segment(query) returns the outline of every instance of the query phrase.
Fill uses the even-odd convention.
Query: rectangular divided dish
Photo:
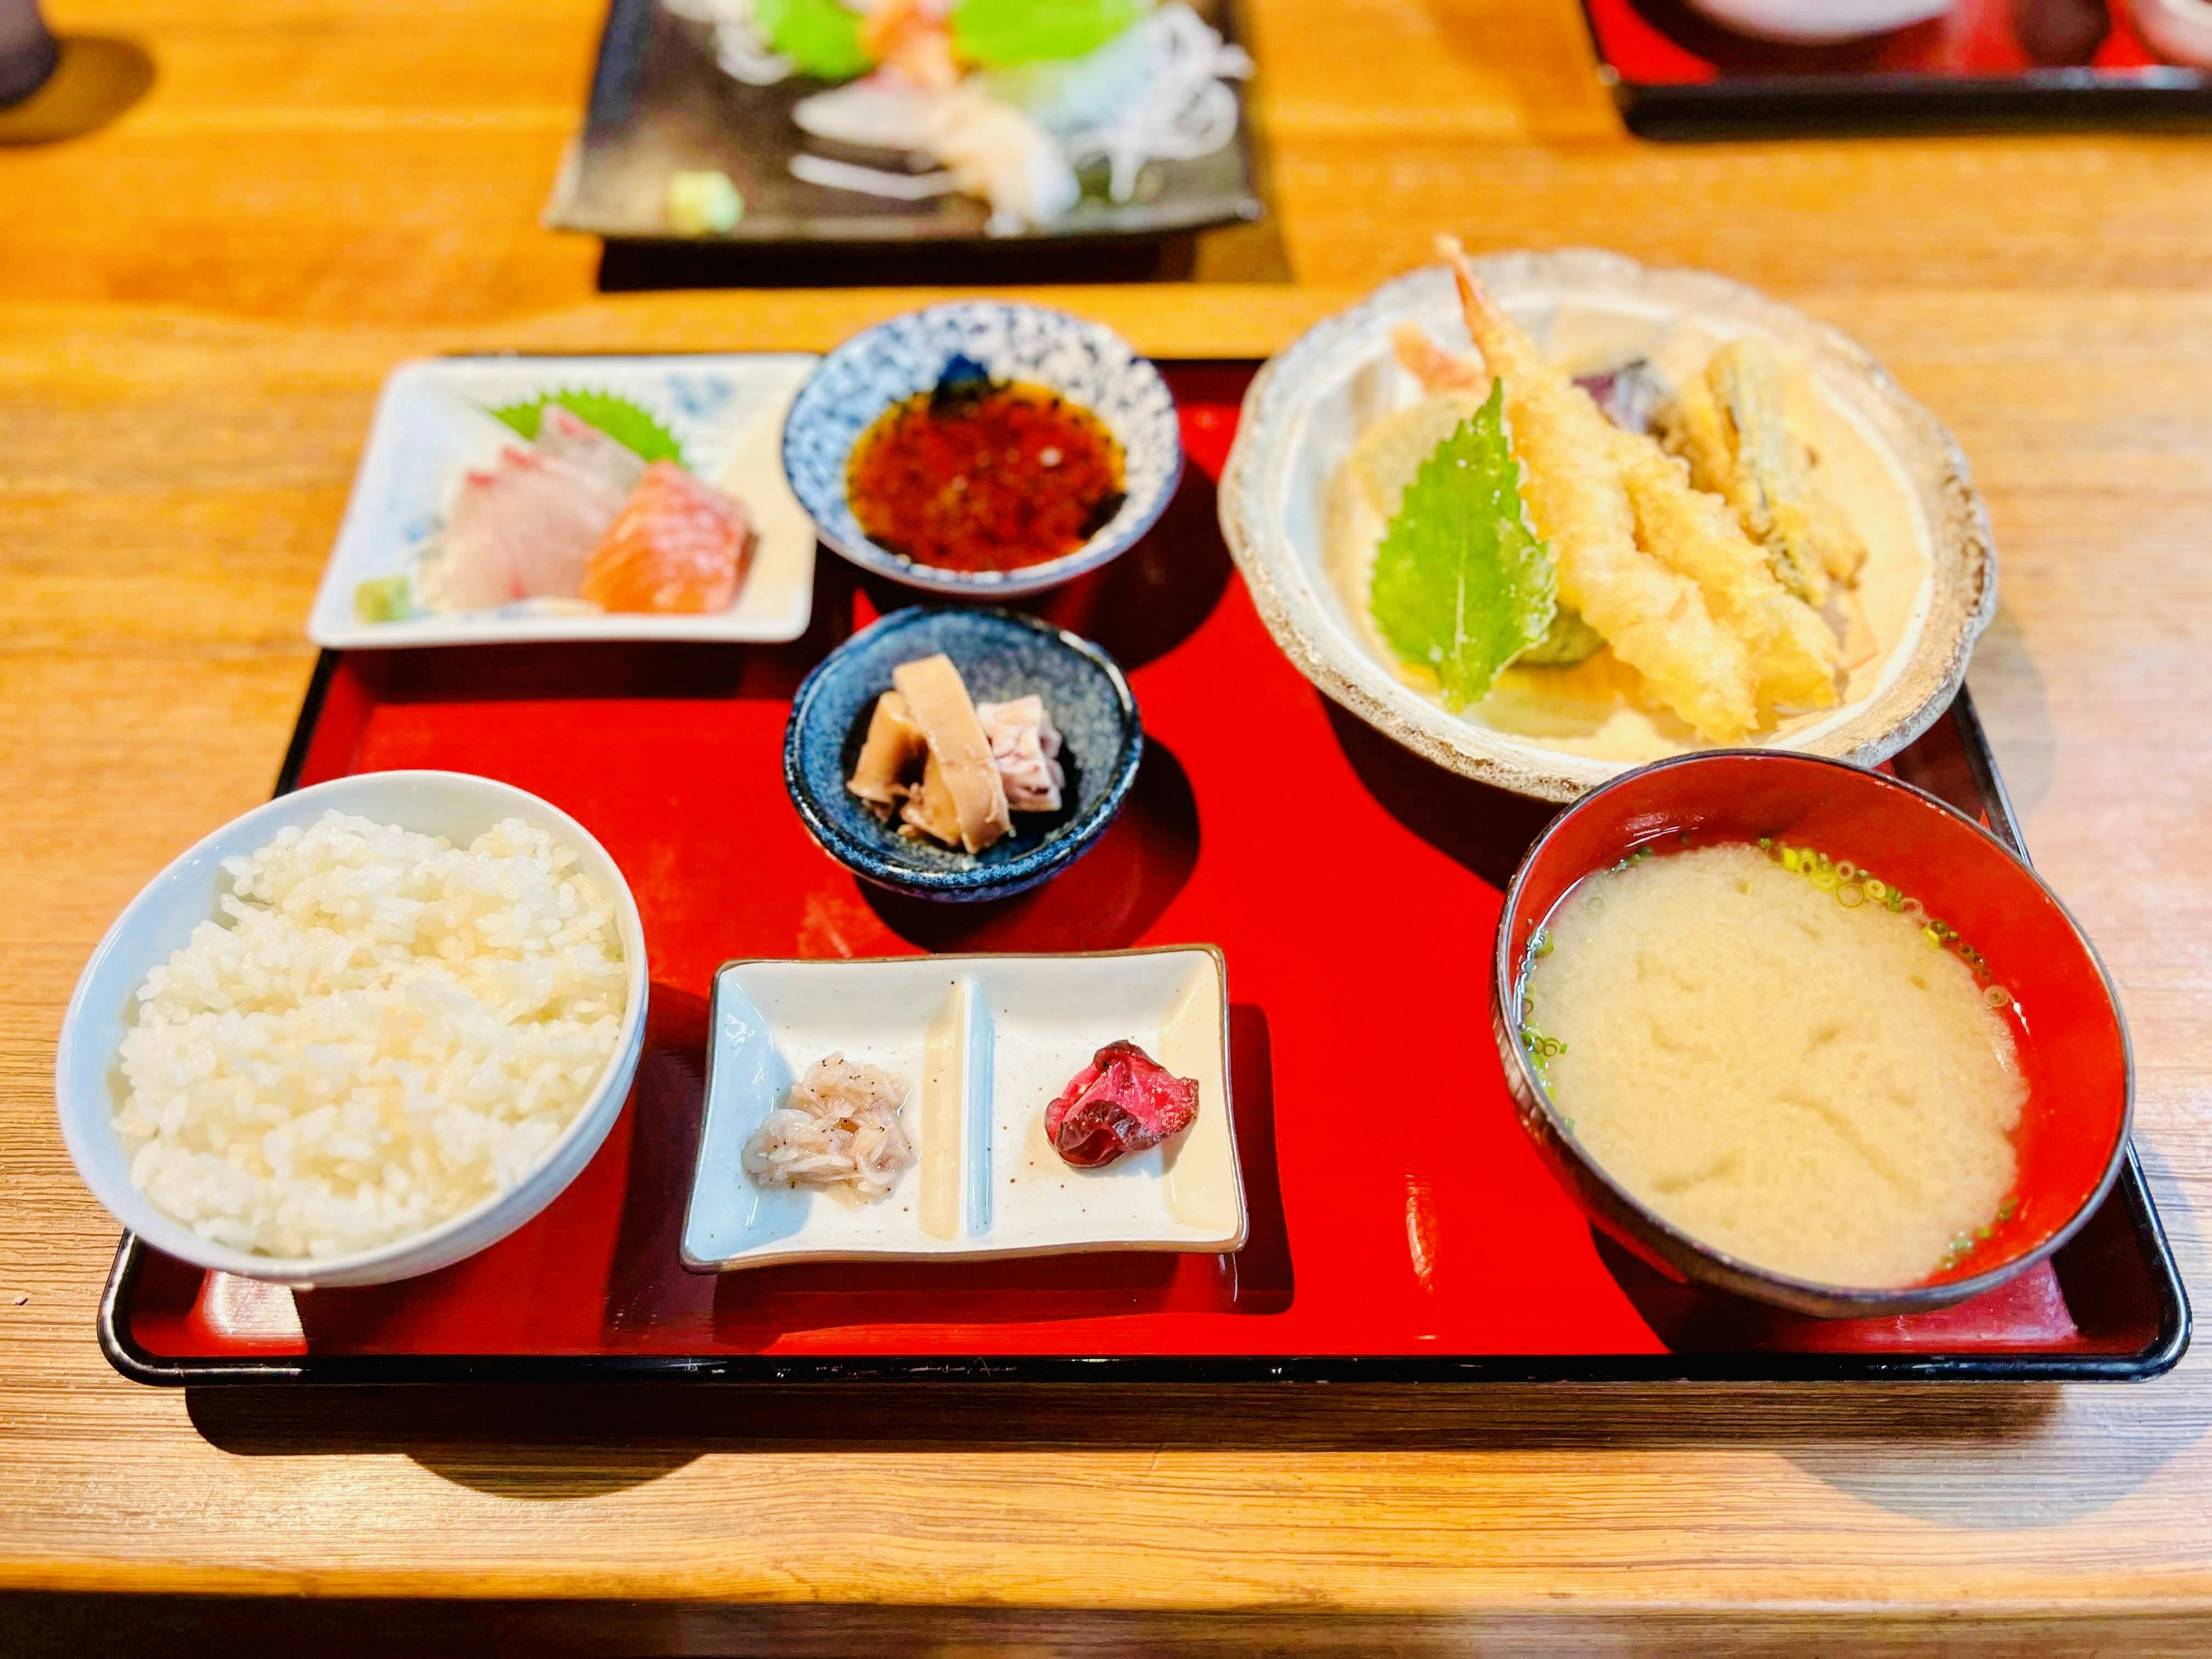
[[[685,1266],[707,1272],[787,1261],[928,1256],[980,1259],[1113,1250],[1236,1251],[1247,1236],[1228,1095],[1226,975],[1219,953],[1198,948],[1092,956],[932,957],[882,962],[732,962],[717,973],[712,1002],[705,1118],[681,1246]],[[833,1052],[916,1084],[902,1116],[920,1159],[882,1200],[861,1205],[831,1193],[760,1188],[741,1169],[742,1147],[808,1065]],[[1199,1083],[1199,1118],[1170,1143],[1091,1171],[1070,1169],[1044,1139],[1043,1109],[1101,1047],[1119,1038],[1134,1042],[1174,1074]]]
[[[1724,1298],[1666,1279],[1600,1238],[1540,1164],[1516,1120],[1492,1042],[1486,969],[1504,884],[1553,809],[1439,770],[1329,703],[1295,671],[1261,625],[1218,535],[1214,486],[1251,365],[1168,364],[1190,465],[1165,518],[1130,554],[1039,607],[1109,650],[1127,672],[1146,727],[1146,757],[1125,812],[1085,858],[1036,891],[994,905],[935,906],[866,889],[809,840],[781,779],[783,729],[799,680],[841,637],[907,598],[820,559],[808,635],[788,646],[574,643],[325,654],[279,787],[366,770],[441,766],[498,777],[544,796],[586,824],[623,868],[642,912],[653,982],[646,1048],[629,1105],[592,1164],[537,1220],[495,1247],[432,1276],[389,1285],[294,1293],[188,1267],[125,1237],[100,1315],[103,1348],[124,1373],[148,1382],[938,1380],[1359,1381],[2144,1378],[2172,1366],[2187,1343],[2187,1303],[2134,1158],[2100,1212],[2051,1261],[1985,1298],[1908,1320],[1820,1322]],[[1027,1023],[1081,1001],[986,957],[1189,946],[1223,953],[1226,1078],[1200,1104],[1227,1134],[1248,1236],[1240,1251],[1121,1249],[1006,1260],[785,1261],[714,1274],[686,1268],[686,1207],[703,1143],[708,1178],[732,1156],[712,996],[732,987],[801,1037],[782,1056],[795,1067],[867,1029],[910,1061],[960,979],[982,985],[1007,1064]],[[1985,743],[1964,696],[1893,767],[2019,844]],[[1023,1094],[1032,1112],[1100,1041],[1152,1034],[1174,1007],[1164,979],[1053,1033]],[[893,1020],[799,1000],[808,975],[856,973],[789,958],[899,958],[931,986]],[[702,1263],[732,1254],[695,1206],[690,1245]],[[1003,971],[1033,1000],[996,1002]]]

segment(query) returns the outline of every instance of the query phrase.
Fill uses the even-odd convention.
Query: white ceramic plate
[[[151,881],[112,925],[82,972],[64,1017],[56,1063],[57,1097],[64,1139],[86,1185],[124,1225],[165,1254],[216,1272],[306,1288],[385,1283],[422,1274],[469,1256],[511,1234],[545,1208],[587,1164],[623,1109],[642,1048],[649,988],[645,939],[636,903],[618,866],[583,825],[540,797],[496,781],[453,772],[410,770],[353,775],[280,796],[211,834]],[[129,1177],[130,1157],[112,1123],[124,1084],[118,1058],[124,1036],[137,1016],[136,992],[152,968],[184,946],[200,921],[222,919],[220,897],[232,890],[222,862],[266,845],[284,828],[310,824],[331,809],[465,844],[508,816],[520,817],[575,853],[579,866],[612,900],[628,970],[628,1006],[606,1073],[539,1164],[504,1192],[426,1231],[353,1255],[313,1258],[259,1255],[216,1244],[155,1206]]]
[[[715,978],[705,1123],[682,1239],[685,1267],[712,1272],[796,1260],[1013,1256],[1098,1250],[1236,1251],[1245,1243],[1246,1220],[1228,1092],[1225,964],[1216,949],[1190,947],[1081,956],[939,957],[879,961],[761,961],[726,963]],[[810,1065],[833,1052],[890,1070],[913,1085],[902,1116],[920,1158],[884,1199],[863,1203],[836,1191],[756,1186],[740,1164],[743,1146]],[[1095,1170],[1069,1168],[1043,1136],[1043,1110],[1101,1046],[1129,1039],[1174,1073],[1199,1083],[1197,1121],[1161,1146]]]
[[[810,622],[816,532],[785,481],[781,453],[783,414],[817,359],[807,354],[705,356],[454,358],[404,364],[386,382],[340,532],[310,616],[309,637],[324,647],[354,648],[604,639],[781,642],[801,636]],[[624,396],[651,411],[679,439],[691,470],[743,503],[761,539],[751,568],[734,605],[721,612],[696,615],[637,615],[561,609],[540,600],[477,611],[428,614],[396,622],[363,623],[354,608],[361,581],[414,571],[434,543],[464,471],[492,461],[503,444],[522,441],[488,410],[569,388]]]
[[[1716,347],[1745,333],[1766,337],[1804,367],[1822,471],[1871,550],[1860,590],[1875,619],[1841,706],[1771,735],[1770,744],[1875,764],[1924,732],[1956,693],[1974,642],[1996,608],[1996,562],[1984,511],[1950,435],[1856,343],[1798,312],[1711,273],[1652,268],[1593,249],[1489,255],[1474,262],[1479,277],[1557,363],[1581,374],[1646,356],[1674,380],[1698,373]],[[1449,769],[1530,796],[1569,800],[1636,764],[1704,746],[1683,726],[1625,706],[1598,704],[1591,715],[1535,696],[1454,714],[1409,683],[1345,590],[1343,558],[1332,559],[1332,486],[1365,424],[1416,396],[1393,356],[1390,332],[1400,322],[1418,322],[1437,343],[1471,350],[1449,272],[1436,266],[1389,283],[1357,307],[1317,325],[1269,364],[1250,387],[1219,495],[1223,532],[1271,632],[1296,665],[1325,693],[1392,738]]]

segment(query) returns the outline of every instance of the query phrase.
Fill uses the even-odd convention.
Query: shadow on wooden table
[[[643,1485],[708,1454],[995,1451],[1180,1449],[1224,1451],[1492,1451],[1717,1447],[1792,1453],[1839,1446],[1949,1456],[1955,1447],[2030,1443],[2056,1417],[2062,1392],[2051,1384],[1852,1388],[1492,1384],[1461,1389],[1283,1386],[1276,1389],[1082,1384],[817,1386],[699,1385],[686,1388],[554,1387],[187,1390],[187,1413],[198,1432],[219,1449],[243,1457],[402,1453],[449,1481],[502,1496],[559,1501]]]
[[[597,281],[602,293],[719,289],[999,287],[1172,283],[1287,283],[1292,279],[1287,253],[1275,222],[1267,220],[1200,232],[1126,239],[865,245],[824,243],[808,245],[609,240],[604,246]]]

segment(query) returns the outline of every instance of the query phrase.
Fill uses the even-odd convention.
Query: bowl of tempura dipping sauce
[[[1174,398],[1156,368],[1109,328],[1044,307],[976,300],[941,305],[893,319],[859,334],[824,357],[799,393],[785,422],[784,457],[787,479],[826,545],[866,571],[946,599],[993,602],[1051,588],[1099,568],[1133,546],[1164,511],[1181,477],[1182,456]]]
[[[1528,853],[1507,892],[1495,947],[1494,1032],[1522,1124],[1554,1175],[1607,1234],[1668,1275],[1819,1316],[1870,1318],[1927,1310],[1981,1295],[2044,1261],[2076,1232],[2108,1194],[2125,1156],[2133,1086],[2128,1036],[2112,984],[2087,939],[2041,878],[1979,824],[1914,787],[1838,761],[1769,750],[1723,750],[1666,760],[1629,773],[1585,796],[1553,822]]]

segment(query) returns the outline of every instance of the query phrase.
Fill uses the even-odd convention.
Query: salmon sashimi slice
[[[426,595],[438,608],[459,611],[494,607],[532,598],[575,596],[591,557],[623,509],[624,495],[605,475],[533,449],[507,447],[489,468],[469,471],[455,500],[434,569],[425,573]]]
[[[612,612],[705,612],[723,610],[733,602],[748,571],[757,539],[742,506],[671,462],[653,463],[589,561],[581,587],[582,597]]]

